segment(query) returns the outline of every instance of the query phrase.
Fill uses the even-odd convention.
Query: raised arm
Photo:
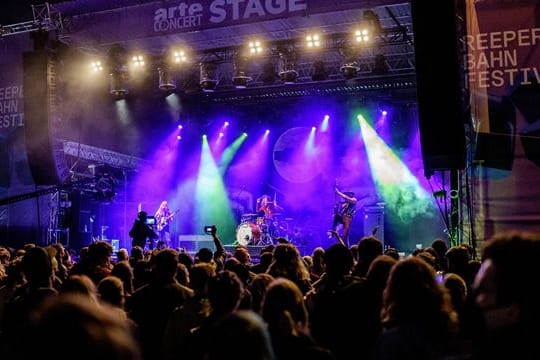
[[[341,237],[337,231],[333,230],[329,230],[330,233],[335,236],[339,244],[344,245],[342,246],[346,246],[346,245]]]
[[[223,256],[225,253],[225,249],[220,239],[217,234],[217,228],[214,224],[212,227],[211,235],[213,239],[216,249],[216,255],[214,256]]]
[[[357,202],[357,198],[355,197],[351,197],[347,195],[342,192],[336,187],[335,188],[335,193],[346,201],[348,202],[355,203]]]

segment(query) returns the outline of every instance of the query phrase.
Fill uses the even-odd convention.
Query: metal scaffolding
[[[136,169],[140,166],[146,164],[143,159],[104,149],[79,143],[68,141],[63,141],[64,153],[67,155],[86,160],[93,161],[100,164],[106,164],[119,169],[132,170]]]
[[[60,32],[63,30],[64,21],[60,12],[56,10],[53,6],[48,3],[45,3],[40,5],[32,5],[33,20],[16,24],[6,25],[0,25],[0,37],[4,37],[14,35],[36,31],[49,31],[56,30]]]

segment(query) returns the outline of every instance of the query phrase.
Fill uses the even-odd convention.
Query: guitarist
[[[357,199],[354,192],[341,192],[337,186],[337,182],[335,186],[336,201],[334,207],[334,216],[333,220],[332,229],[335,233],[339,225],[343,225],[343,233],[342,240],[345,246],[349,247],[349,243],[348,238],[352,222],[356,209]]]
[[[159,207],[154,216],[156,220],[157,231],[159,236],[159,241],[163,242],[167,248],[171,246],[170,238],[171,240],[170,231],[170,224],[176,212],[173,212],[169,209],[167,201],[162,201]]]

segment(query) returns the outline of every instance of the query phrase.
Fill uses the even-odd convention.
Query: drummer
[[[277,205],[275,197],[272,202],[270,195],[265,194],[257,199],[256,209],[256,213],[261,217],[265,217],[263,219],[272,221],[277,214],[281,213],[283,210],[282,206]]]

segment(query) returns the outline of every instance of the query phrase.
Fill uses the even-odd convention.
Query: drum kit
[[[236,240],[239,245],[247,246],[248,245],[270,245],[274,244],[274,240],[279,237],[289,238],[289,229],[293,227],[288,224],[294,219],[290,218],[280,220],[282,214],[273,214],[273,218],[269,219],[262,216],[259,214],[256,213],[252,214],[242,214],[241,221],[236,230]]]

